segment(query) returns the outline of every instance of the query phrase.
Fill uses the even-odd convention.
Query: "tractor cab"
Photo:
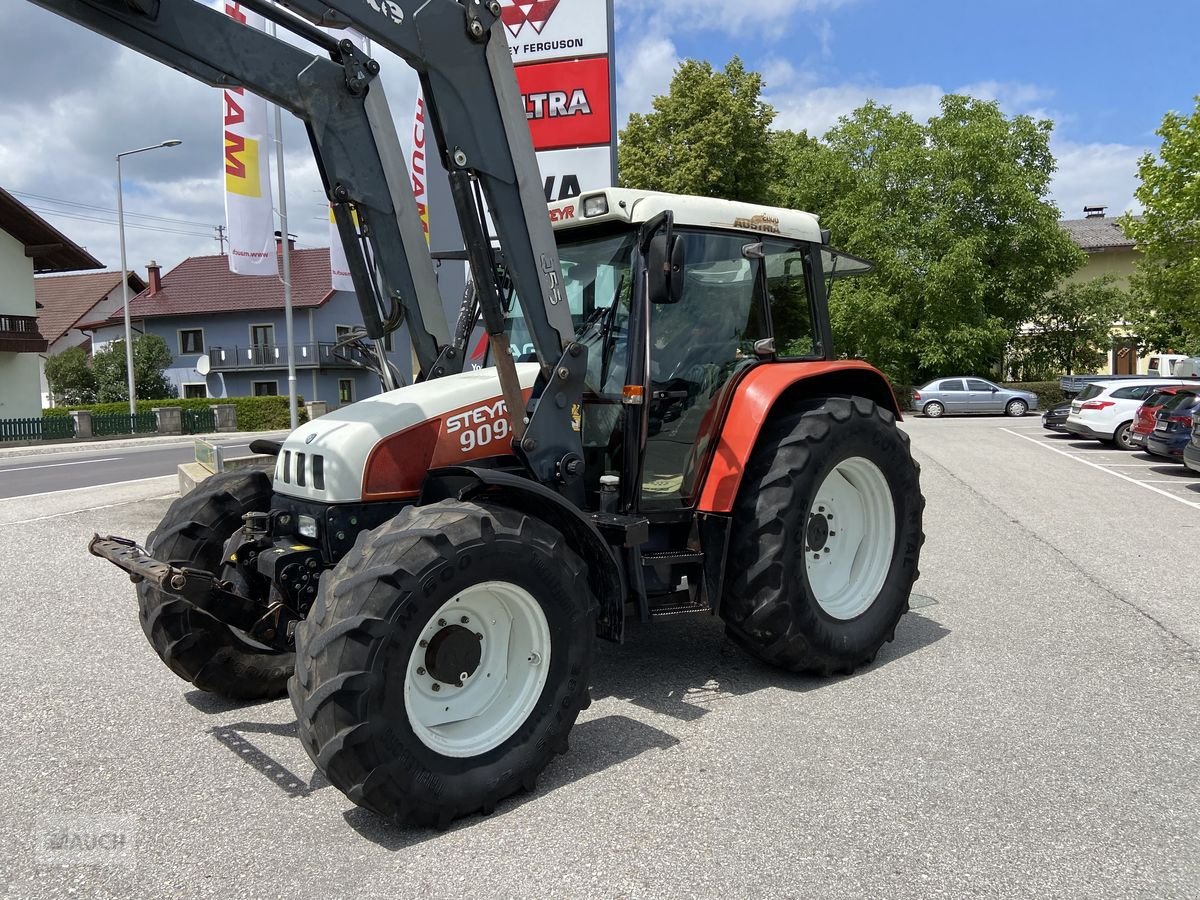
[[[610,188],[549,206],[576,340],[587,348],[588,362],[583,408],[583,439],[589,509],[600,507],[601,478],[618,479],[620,509],[627,512],[685,510],[693,507],[731,389],[751,367],[769,362],[825,360],[830,344],[826,303],[828,277],[867,271],[870,264],[827,247],[815,215],[719,200]],[[518,296],[507,297],[506,326],[510,351],[518,361],[534,360],[534,349]],[[655,256],[654,242],[665,243],[669,229],[671,246],[666,268]],[[477,364],[488,365],[482,341],[478,346]]]

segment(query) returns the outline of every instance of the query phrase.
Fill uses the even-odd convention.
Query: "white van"
[[[1200,358],[1191,357],[1181,354],[1161,354],[1149,358],[1147,374],[1154,376],[1171,377],[1200,377]],[[1180,371],[1181,366],[1188,371]]]

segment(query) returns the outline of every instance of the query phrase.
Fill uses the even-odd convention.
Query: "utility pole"
[[[219,241],[220,247],[220,255],[225,256],[225,243],[227,239],[225,235],[226,227],[225,225],[219,225],[214,227],[217,232],[217,236],[215,239]]]

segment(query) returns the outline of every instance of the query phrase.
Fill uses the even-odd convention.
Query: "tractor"
[[[242,85],[304,118],[348,255],[368,335],[377,340],[406,323],[420,368],[413,385],[397,386],[381,364],[386,391],[302,425],[281,443],[257,442],[254,449],[275,456],[274,470],[218,474],[174,502],[146,541],[95,536],[90,548],[134,579],[143,631],[168,668],[198,688],[245,701],[290,695],[301,742],[319,770],[352,801],[395,822],[442,828],[534,785],[589,702],[589,672],[597,640],[622,641],[628,623],[695,613],[719,615],[730,638],[749,654],[788,671],[843,675],[871,662],[907,611],[923,538],[920,481],[889,383],[875,368],[834,353],[827,304],[829,285],[870,265],[832,248],[829,235],[808,212],[610,187],[546,205],[496,3],[473,0],[242,0],[317,47],[317,53],[257,32],[191,0],[33,0],[209,83]],[[312,25],[353,26],[416,67],[462,230],[473,287],[454,330],[445,322],[375,59]]]

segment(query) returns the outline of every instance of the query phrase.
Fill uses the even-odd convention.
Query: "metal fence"
[[[0,419],[0,442],[24,440],[41,440],[67,439],[75,437],[75,422],[70,416],[46,416],[48,417]]]
[[[181,415],[182,431],[186,434],[210,433],[216,431],[216,414],[212,407],[202,408],[184,408]]]
[[[93,434],[97,436],[107,436],[128,434],[153,433],[157,430],[156,418],[153,412],[140,412],[134,415],[122,413],[93,414],[92,419]]]

